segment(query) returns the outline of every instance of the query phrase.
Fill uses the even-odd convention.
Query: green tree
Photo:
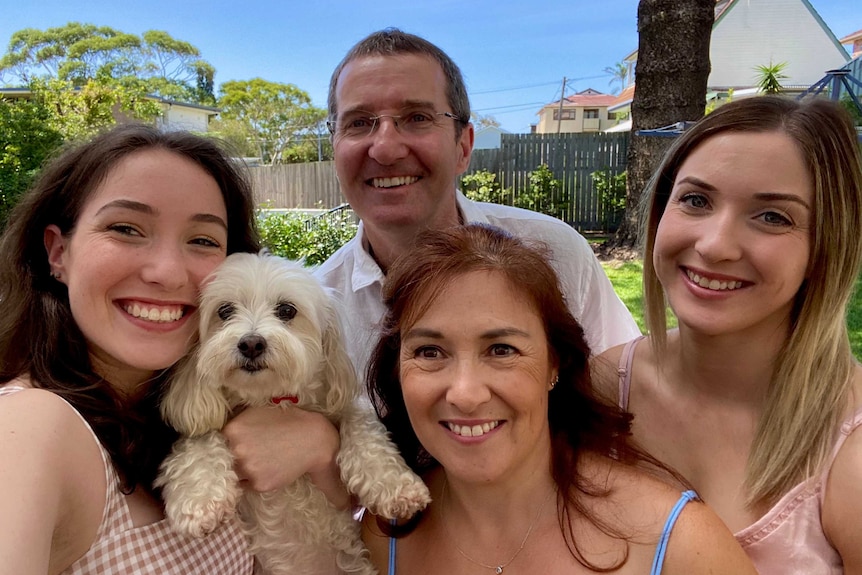
[[[762,65],[754,67],[757,72],[757,85],[761,92],[768,94],[780,94],[783,90],[780,80],[788,78],[783,72],[788,63],[782,62],[774,65],[771,61],[769,65]]]
[[[200,57],[200,51],[190,43],[175,39],[163,31],[148,31],[139,36],[128,34],[106,26],[71,22],[63,26],[41,30],[30,28],[17,31],[12,36],[6,53],[0,60],[0,77],[13,79],[22,84],[28,84],[34,79],[67,81],[77,88],[92,80],[129,86],[143,86],[148,93],[208,105],[214,104],[213,85],[214,67]]]
[[[63,141],[63,136],[51,126],[51,112],[43,102],[37,99],[23,100],[0,100],[0,228],[4,227],[10,210],[17,202],[19,197],[30,185],[43,162]]]
[[[319,126],[326,116],[326,110],[313,106],[309,95],[294,85],[271,82],[258,78],[246,81],[229,81],[220,86],[221,95],[218,101],[223,121],[230,127],[233,137],[244,138],[256,151],[255,155],[268,164],[284,163],[289,160],[291,146],[301,146],[307,134],[320,134]]]
[[[612,93],[616,94],[620,93],[624,89],[625,89],[628,77],[628,65],[624,62],[617,62],[611,66],[603,68],[603,72],[610,75],[611,79],[609,82],[609,86],[613,87],[614,85],[618,85],[618,89],[614,89]]]
[[[152,122],[162,111],[157,103],[145,97],[147,95],[140,88],[112,85],[100,80],[90,80],[76,88],[69,80],[33,80],[30,85],[34,100],[41,103],[49,112],[47,120],[48,127],[61,134],[65,140],[75,140],[87,137],[115,124],[118,117],[146,122]]]

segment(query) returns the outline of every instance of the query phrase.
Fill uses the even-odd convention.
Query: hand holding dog
[[[350,503],[350,498],[341,481],[339,471],[335,461],[340,445],[339,432],[329,420],[321,414],[290,406],[248,408],[225,425],[222,432],[234,457],[234,467],[244,487],[263,492],[281,488],[291,484],[307,472],[313,482],[337,508],[347,508]]]

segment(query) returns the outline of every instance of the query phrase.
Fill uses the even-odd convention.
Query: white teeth
[[[146,320],[161,323],[165,323],[177,321],[183,317],[184,312],[182,307],[171,308],[163,307],[143,307],[137,303],[125,305],[125,311],[135,317]]]
[[[463,426],[456,424],[447,422],[446,425],[455,434],[465,437],[477,437],[486,434],[499,425],[499,421],[485,422],[484,424],[471,426]]]
[[[387,188],[411,184],[417,181],[420,178],[413,176],[401,176],[403,177],[381,178],[372,178],[372,186],[379,188]]]
[[[703,277],[689,270],[685,270],[689,279],[701,287],[716,291],[727,291],[736,289],[742,287],[742,282],[738,281],[722,281],[715,279],[710,280],[710,279]]]

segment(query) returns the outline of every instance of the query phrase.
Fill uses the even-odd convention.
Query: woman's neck
[[[786,338],[783,334],[771,334],[770,338],[761,334],[748,337],[738,334],[711,336],[697,333],[682,326],[676,331],[668,332],[667,352],[663,358],[661,368],[668,378],[670,384],[678,387],[679,391],[688,390],[726,402],[741,402],[756,405],[762,404],[774,372],[775,362]]]

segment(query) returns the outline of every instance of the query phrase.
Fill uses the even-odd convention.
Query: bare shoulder
[[[849,434],[838,452],[830,470],[827,482],[822,512],[822,523],[827,536],[841,555],[846,573],[862,573],[862,424],[851,431],[848,425],[841,431]],[[862,409],[862,368],[857,366],[854,373],[854,413]]]
[[[596,356],[590,357],[590,367],[591,377],[596,390],[600,392],[602,396],[614,403],[618,402],[618,388],[619,374],[618,369],[619,363],[625,344],[622,344],[608,349]]]
[[[687,575],[691,573],[708,573],[718,575],[741,575],[745,574],[756,575],[756,571],[750,560],[729,530],[717,515],[702,501],[691,501],[682,510],[669,535],[665,560],[662,575]]]
[[[56,566],[67,566],[91,544],[103,512],[105,497],[105,472],[98,446],[83,422],[71,407],[55,394],[41,389],[26,389],[0,397],[0,461],[16,463],[0,469],[0,516],[17,527],[0,539],[0,564],[20,566],[23,574],[36,563],[41,572],[54,572]]]
[[[647,565],[651,564],[664,531],[669,528],[664,565],[662,575],[699,573],[730,574],[755,574],[752,564],[725,525],[712,510],[698,499],[690,500],[678,488],[639,468],[612,462],[608,466],[609,507],[612,521],[618,522],[622,532],[631,534],[630,543],[631,561]],[[676,512],[675,521],[671,521]]]

